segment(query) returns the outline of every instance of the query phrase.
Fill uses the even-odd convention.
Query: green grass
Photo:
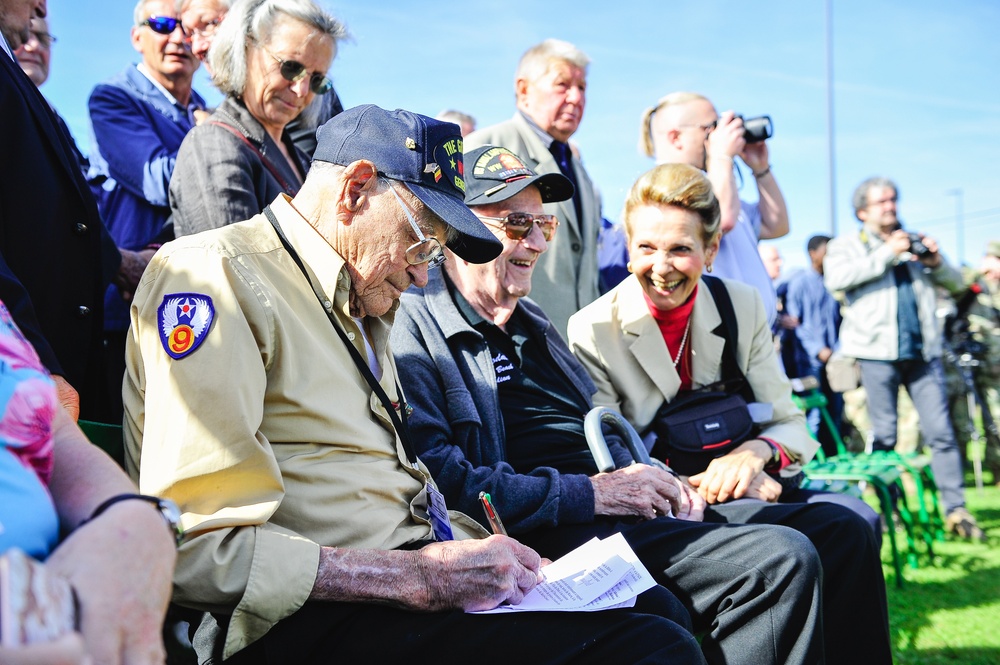
[[[967,505],[987,534],[988,543],[961,541],[949,535],[946,541],[934,543],[935,559],[931,564],[921,544],[918,570],[904,568],[905,586],[901,589],[896,588],[892,565],[884,565],[887,584],[890,628],[894,660],[897,665],[995,665],[1000,663],[1000,489],[988,484],[981,493],[973,486],[970,475],[967,481]],[[891,561],[886,538],[882,562]],[[905,547],[905,539],[900,539],[901,545]]]

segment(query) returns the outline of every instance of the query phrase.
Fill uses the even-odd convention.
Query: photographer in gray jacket
[[[824,264],[824,283],[831,292],[842,291],[846,302],[840,334],[841,351],[846,355],[858,358],[873,428],[875,450],[893,450],[897,439],[897,396],[900,385],[905,386],[920,416],[921,431],[932,452],[932,468],[945,505],[947,529],[967,538],[983,538],[983,533],[965,506],[962,461],[949,420],[941,358],[942,352],[941,326],[936,317],[935,285],[953,292],[962,288],[961,275],[943,258],[935,239],[903,229],[897,217],[898,187],[889,179],[877,177],[863,181],[852,196],[855,213],[862,226],[860,231],[842,235],[829,242]]]

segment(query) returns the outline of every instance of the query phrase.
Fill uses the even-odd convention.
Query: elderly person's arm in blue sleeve
[[[583,474],[561,474],[553,468],[540,467],[527,474],[518,474],[506,461],[503,425],[496,394],[495,379],[488,353],[476,353],[477,346],[485,350],[485,342],[471,329],[456,340],[454,352],[422,302],[421,296],[408,293],[403,296],[404,306],[398,310],[392,334],[393,349],[404,392],[414,412],[407,419],[420,460],[426,465],[451,506],[487,524],[478,497],[480,491],[490,492],[509,533],[523,533],[539,527],[591,522],[594,517],[594,493],[589,477]],[[479,363],[484,357],[488,366]]]

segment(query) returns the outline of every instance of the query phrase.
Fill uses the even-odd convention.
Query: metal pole
[[[828,149],[828,167],[831,235],[836,238],[838,225],[837,220],[835,156],[834,121],[834,98],[833,83],[834,79],[833,66],[833,13],[832,0],[825,0],[826,54],[827,121]]]

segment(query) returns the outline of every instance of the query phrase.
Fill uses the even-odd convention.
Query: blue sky
[[[371,103],[433,115],[448,106],[471,113],[483,127],[513,115],[513,71],[522,52],[548,36],[569,40],[590,55],[587,108],[576,139],[589,173],[604,195],[605,215],[617,221],[624,196],[634,179],[653,164],[637,150],[639,118],[643,110],[669,91],[690,90],[706,94],[720,111],[731,108],[746,115],[770,114],[776,131],[770,145],[772,167],[788,201],[792,232],[776,243],[786,260],[786,269],[805,264],[804,244],[811,234],[831,232],[827,132],[825,5],[821,0],[671,0],[622,2],[550,1],[325,2],[320,3],[345,22],[355,39],[343,45],[330,73],[346,106]],[[950,259],[978,263],[988,239],[1000,239],[1000,68],[1000,4],[992,0],[955,0],[945,3],[922,0],[833,0],[836,223],[841,234],[858,228],[849,201],[855,185],[872,174],[894,178],[901,188],[900,217],[905,225],[938,238]],[[92,86],[138,59],[128,40],[133,2],[101,0],[48,0],[51,29],[56,36],[51,77],[42,90],[64,115],[85,151],[90,141],[86,101]],[[220,99],[200,70],[195,85],[211,102]],[[748,173],[742,197],[757,198]],[[964,221],[961,239],[956,222],[959,200]]]

